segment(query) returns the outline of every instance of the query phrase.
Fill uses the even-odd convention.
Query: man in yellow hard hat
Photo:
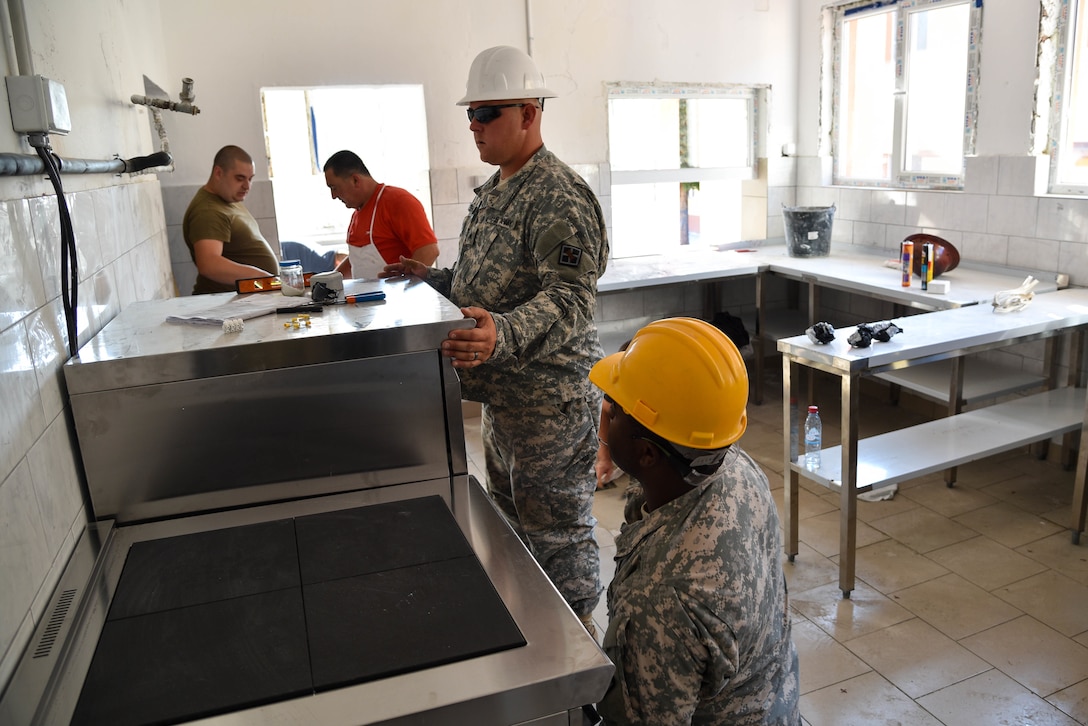
[[[690,318],[671,318],[650,323],[635,334],[626,350],[607,357],[593,367],[589,379],[603,391],[609,404],[604,439],[616,464],[642,485],[645,501],[636,519],[625,524],[616,540],[616,572],[608,590],[609,623],[602,647],[617,666],[613,681],[598,708],[606,724],[800,724],[797,656],[792,640],[778,516],[765,474],[736,443],[745,431],[748,382],[743,356],[725,334],[708,323]]]
[[[541,129],[544,99],[553,97],[533,59],[518,48],[499,46],[481,51],[471,65],[465,95],[457,104],[467,106],[469,128],[481,159],[499,170],[477,189],[462,227],[458,257],[451,269],[432,269],[410,259],[385,268],[385,275],[408,273],[422,278],[477,322],[473,329],[452,331],[440,350],[460,372],[462,397],[482,403],[481,423],[488,494],[523,539],[551,581],[591,633],[595,633],[591,614],[600,597],[599,553],[592,510],[596,479],[594,474],[601,395],[588,381],[589,370],[603,355],[594,319],[598,276],[604,273],[609,251],[604,216],[594,192],[578,174],[543,146]]]

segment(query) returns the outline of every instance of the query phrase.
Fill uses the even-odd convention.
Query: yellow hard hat
[[[737,441],[745,431],[747,423],[748,376],[742,356],[734,343],[719,329],[704,321],[691,318],[669,318],[650,323],[636,333],[625,351],[605,357],[590,370],[589,379],[645,428],[670,442],[695,449],[719,449]]]

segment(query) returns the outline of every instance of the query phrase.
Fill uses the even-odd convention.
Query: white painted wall
[[[446,169],[479,165],[463,110],[453,104],[463,95],[468,69],[476,53],[491,45],[506,44],[526,48],[526,5],[531,8],[534,54],[541,69],[563,97],[548,102],[544,122],[545,143],[568,163],[598,163],[606,160],[606,113],[603,84],[607,81],[753,82],[773,85],[772,132],[776,139],[792,140],[795,133],[797,0],[775,0],[768,11],[755,11],[755,0],[689,0],[671,7],[652,0],[551,0],[526,3],[513,0],[402,0],[395,2],[312,0],[303,4],[290,0],[160,0],[171,77],[194,77],[201,114],[195,120],[170,118],[170,138],[178,160],[178,170],[164,185],[203,183],[215,151],[227,142],[241,145],[256,156],[264,149],[258,90],[263,86],[415,82],[424,86],[432,169]],[[267,178],[266,163],[257,161],[257,179]]]

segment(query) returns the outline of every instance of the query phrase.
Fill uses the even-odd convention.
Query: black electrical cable
[[[41,158],[56,193],[61,227],[61,267],[62,301],[66,322],[70,355],[74,357],[78,351],[78,266],[74,231],[57,164],[52,154],[52,150],[47,143],[36,146],[37,152]]]

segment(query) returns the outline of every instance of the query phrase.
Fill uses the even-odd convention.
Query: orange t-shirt
[[[373,242],[384,260],[388,263],[398,262],[401,256],[410,258],[420,247],[437,243],[437,238],[427,219],[423,206],[418,199],[405,189],[383,184],[378,187],[364,206],[354,212],[348,230],[347,244],[359,247]],[[373,221],[373,241],[369,238]]]

